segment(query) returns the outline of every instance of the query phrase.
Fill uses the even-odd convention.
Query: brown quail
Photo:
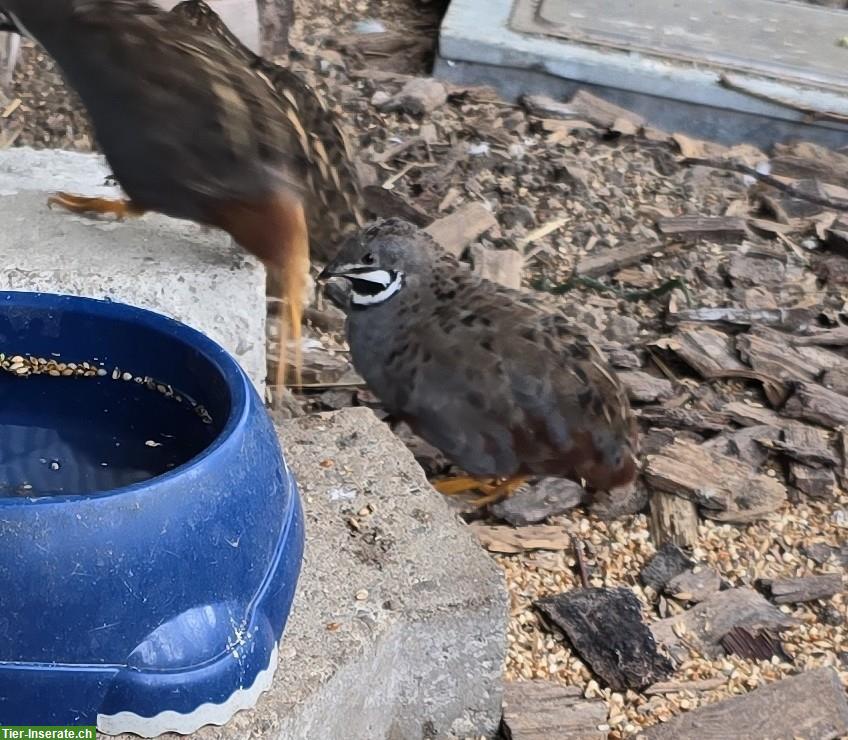
[[[78,92],[93,122],[97,141],[129,200],[118,202],[59,193],[50,200],[76,212],[113,213],[119,217],[153,211],[222,228],[270,268],[289,307],[288,320],[296,339],[299,334],[301,310],[309,264],[309,245],[306,209],[312,205],[322,219],[327,217],[314,194],[324,188],[340,195],[324,202],[355,208],[356,188],[350,181],[351,170],[337,164],[347,158],[334,121],[307,86],[283,71],[273,81],[260,60],[241,46],[203,3],[193,0],[172,16],[148,0],[0,0],[0,8],[10,16],[16,28],[40,42],[61,68],[69,84]],[[206,28],[197,28],[201,16]]]
[[[473,478],[506,481],[485,489],[489,499],[508,492],[528,476],[557,476],[583,479],[592,489],[607,490],[630,483],[637,473],[637,430],[624,388],[592,343],[562,314],[544,306],[533,294],[508,289],[479,277],[437,246],[429,236],[402,220],[392,219],[374,224],[347,240],[321,278],[339,277],[349,281],[347,333],[354,365],[391,415],[403,421]],[[446,493],[472,487],[467,479],[436,487]]]

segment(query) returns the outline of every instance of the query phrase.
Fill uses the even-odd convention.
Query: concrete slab
[[[493,735],[501,716],[501,675],[506,648],[507,598],[501,572],[429,484],[409,451],[368,409],[351,409],[296,419],[280,431],[288,462],[298,477],[306,511],[307,543],[302,575],[291,619],[279,649],[279,665],[271,689],[261,697],[255,710],[241,711],[224,727],[206,727],[191,736],[197,740],[395,740]]]
[[[120,196],[120,190],[103,184],[109,170],[100,156],[60,151],[37,151],[21,148],[0,152],[0,290],[35,290],[110,299],[154,310],[188,324],[212,337],[236,357],[262,394],[265,386],[265,269],[222,232],[153,214],[123,222],[85,218],[47,208],[47,194],[61,188],[82,195]]]
[[[848,126],[838,121],[809,120],[802,108],[848,115],[848,84],[841,73],[848,55],[836,42],[848,32],[848,13],[812,5],[756,0],[685,0],[675,3],[635,3],[630,0],[611,0],[600,14],[592,0],[564,3],[518,0],[453,0],[442,24],[436,75],[451,81],[494,85],[510,99],[530,91],[565,98],[582,87],[640,114],[658,127],[686,132],[729,144],[747,140],[764,147],[789,138],[803,138],[836,147],[848,143]],[[734,90],[722,83],[722,76],[731,80]]]

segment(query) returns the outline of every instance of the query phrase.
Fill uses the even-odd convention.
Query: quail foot
[[[637,472],[637,429],[623,386],[592,343],[563,314],[544,305],[531,293],[512,290],[474,275],[467,267],[439,248],[428,235],[400,219],[389,219],[369,226],[347,240],[320,276],[343,278],[351,284],[347,297],[347,336],[356,369],[393,417],[407,422],[412,429],[469,474],[467,478],[440,482],[436,487],[446,494],[474,488],[485,493],[482,503],[504,497],[529,476],[556,476],[581,479],[594,490],[608,490],[631,483]]]

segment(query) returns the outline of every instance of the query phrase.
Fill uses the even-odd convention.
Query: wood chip
[[[583,118],[599,126],[606,128],[611,128],[621,119],[627,119],[639,128],[645,123],[645,119],[633,112],[609,102],[582,89],[577,91],[568,104],[569,108],[576,113],[577,117]]]
[[[556,525],[537,525],[524,527],[517,529],[507,526],[491,525],[480,522],[473,522],[468,526],[485,548],[492,552],[507,554],[512,554],[532,550],[564,550],[570,547],[571,539],[564,527]]]
[[[702,706],[644,730],[638,737],[648,740],[679,740],[683,738],[698,738],[702,740],[748,740],[752,738],[770,738],[774,740],[830,740],[848,736],[848,702],[838,674],[832,667],[825,667],[787,678],[759,688],[749,693]]]
[[[737,337],[736,345],[741,355],[753,369],[766,375],[783,380],[816,380],[825,370],[838,369],[848,369],[848,360],[834,352],[818,347],[795,345],[790,334],[765,327],[759,326]]]
[[[709,658],[721,657],[725,652],[719,641],[735,627],[741,627],[753,632],[764,630],[776,633],[795,624],[795,620],[785,614],[752,589],[743,587],[715,593],[699,604],[680,614],[658,621],[651,625],[651,629],[658,642],[675,655],[684,657],[688,655],[688,649],[690,645]]]
[[[713,308],[683,309],[667,317],[668,324],[676,324],[685,322],[715,324],[721,323],[736,326],[749,326],[758,324],[793,330],[805,330],[813,325],[815,320],[815,312],[809,309],[801,308],[753,309],[726,307]]]
[[[751,467],[741,461],[701,445],[684,440],[677,440],[658,454],[648,456],[645,474],[647,482],[657,489],[691,499],[699,505],[703,515],[722,521],[742,523],[756,520],[778,509],[786,499],[787,492],[784,486],[774,478],[754,472]]]
[[[496,218],[489,209],[479,202],[473,202],[462,206],[449,215],[435,221],[428,226],[425,230],[441,247],[455,256],[459,257],[465,249],[470,244],[488,231],[498,225]]]
[[[565,633],[577,652],[606,683],[613,691],[622,691],[628,688],[638,690],[669,676],[672,670],[670,660],[658,652],[654,637],[642,620],[641,604],[633,592],[626,588],[581,588],[536,601],[535,605],[549,620]]]
[[[653,540],[659,546],[670,544],[690,548],[694,547],[698,541],[698,528],[700,520],[697,506],[694,501],[669,493],[661,491],[655,491],[652,495],[650,501],[650,529]]]
[[[696,239],[706,237],[714,240],[731,239],[740,239],[746,236],[748,232],[745,219],[736,217],[720,216],[709,217],[699,216],[680,216],[669,218],[658,219],[657,226],[661,234],[668,236],[678,236],[690,239]]]
[[[506,740],[549,740],[553,738],[578,738],[582,740],[604,740],[608,733],[597,729],[606,722],[608,713],[606,702],[599,700],[586,700],[579,688],[546,681],[506,681],[504,687],[502,729]]]
[[[631,401],[644,403],[657,401],[671,397],[673,393],[673,387],[671,382],[664,378],[659,378],[643,371],[625,371],[618,373],[618,377],[624,385]]]
[[[473,271],[482,278],[487,279],[509,288],[517,290],[521,288],[524,259],[522,253],[514,249],[497,250],[488,248],[478,244],[472,244],[470,249]]]
[[[640,579],[643,584],[659,593],[670,580],[691,568],[695,564],[686,553],[677,545],[670,543],[663,543],[645,566],[640,573]]]
[[[676,408],[665,406],[652,406],[637,410],[637,415],[644,423],[659,427],[704,431],[725,431],[728,421],[728,416],[722,413],[710,411],[703,411],[695,409],[688,409],[680,407]]]
[[[842,574],[824,574],[790,578],[765,580],[761,583],[775,604],[783,604],[805,602],[829,598],[843,591],[844,587]]]
[[[561,478],[544,478],[530,487],[524,487],[504,500],[489,507],[489,512],[494,516],[516,526],[524,526],[541,522],[550,516],[562,514],[585,502],[590,497],[585,489],[576,482]]]
[[[702,566],[697,569],[689,569],[677,575],[665,584],[664,590],[666,594],[679,599],[697,603],[704,601],[718,591],[721,586],[721,578],[718,572],[711,568]]]
[[[710,691],[718,688],[727,683],[727,679],[718,677],[712,678],[688,681],[675,681],[659,682],[645,689],[644,693],[647,695],[653,695],[674,693],[689,692]]]
[[[784,407],[784,412],[787,416],[812,422],[835,429],[844,425],[848,425],[848,397],[844,396],[815,383],[800,382],[796,385],[794,394],[789,398]]]
[[[667,249],[656,243],[652,242],[640,243],[636,242],[605,250],[601,253],[582,258],[575,267],[576,274],[591,277],[603,276],[615,270],[635,264],[651,256],[655,253]]]
[[[678,328],[673,337],[665,337],[652,342],[652,346],[672,351],[704,377],[728,371],[742,371],[748,368],[738,358],[732,340],[728,335],[713,328],[695,325],[685,325]]]

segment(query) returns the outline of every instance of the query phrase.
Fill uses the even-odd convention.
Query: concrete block
[[[709,13],[698,0],[683,0],[671,6],[657,0],[641,3],[616,0],[599,15],[592,0],[578,0],[565,4],[551,0],[452,0],[441,26],[435,76],[456,83],[492,85],[511,100],[525,93],[543,93],[565,100],[582,88],[641,115],[654,126],[730,144],[747,141],[765,148],[776,142],[797,137],[837,148],[845,145],[848,127],[840,122],[812,119],[803,112],[806,108],[843,114],[848,113],[848,88],[840,71],[844,65],[833,29],[842,21],[842,12],[800,3],[775,3],[768,0],[745,0],[745,8],[731,12],[739,0],[712,0]],[[759,29],[754,46],[747,35],[729,36],[722,29],[740,19]],[[721,74],[727,74],[744,93],[720,84]],[[803,50],[795,40],[806,39]]]
[[[241,711],[224,727],[206,727],[191,736],[197,740],[395,740],[493,735],[501,719],[501,675],[506,649],[507,598],[501,572],[429,484],[411,454],[369,409],[352,408],[337,412],[299,418],[280,430],[288,462],[298,477],[306,511],[307,541],[304,565],[291,619],[279,649],[279,664],[271,689],[261,697],[255,710]]]
[[[266,371],[265,336],[265,272],[260,263],[241,249],[223,232],[153,214],[120,222],[76,216],[47,206],[48,193],[62,189],[78,194],[120,197],[120,190],[103,184],[109,170],[100,156],[60,151],[37,151],[21,148],[0,152],[0,290],[29,290],[70,294],[119,301],[160,312],[203,331],[236,357],[262,394],[264,390]]]

